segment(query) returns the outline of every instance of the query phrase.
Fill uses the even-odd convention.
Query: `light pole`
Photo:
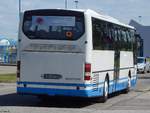
[[[19,7],[18,5],[19,9],[19,21],[21,18],[21,0],[19,0]]]
[[[77,10],[78,6],[79,1],[77,0],[73,1],[75,2],[75,6]]]
[[[68,7],[68,5],[67,0],[65,0],[65,9],[69,8]]]

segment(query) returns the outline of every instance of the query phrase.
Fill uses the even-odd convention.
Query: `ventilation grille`
[[[99,74],[94,74],[92,80],[93,85],[94,83],[93,88],[94,92],[96,90],[98,90],[99,78]]]

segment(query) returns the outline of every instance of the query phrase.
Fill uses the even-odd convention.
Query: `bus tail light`
[[[17,61],[17,77],[19,80],[20,76],[20,68],[21,62],[19,61]]]
[[[85,64],[85,73],[84,80],[88,80],[87,81],[91,80],[91,64]]]

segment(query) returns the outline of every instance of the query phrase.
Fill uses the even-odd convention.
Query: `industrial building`
[[[15,64],[16,63],[17,53],[17,41],[13,39],[9,39],[5,38],[2,36],[0,36],[0,64]]]
[[[142,51],[140,48],[141,53],[139,53],[144,55],[142,56],[149,57],[150,57],[150,26],[145,26],[140,24],[134,20],[131,20],[129,24],[130,25],[135,27],[137,31],[138,34],[140,34],[140,36],[142,39],[140,41],[142,45],[143,43],[143,46]]]

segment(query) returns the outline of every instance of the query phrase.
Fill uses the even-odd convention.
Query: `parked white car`
[[[143,72],[142,73],[150,72],[150,61],[149,63],[145,57],[138,57],[137,60],[137,72],[139,73]]]

